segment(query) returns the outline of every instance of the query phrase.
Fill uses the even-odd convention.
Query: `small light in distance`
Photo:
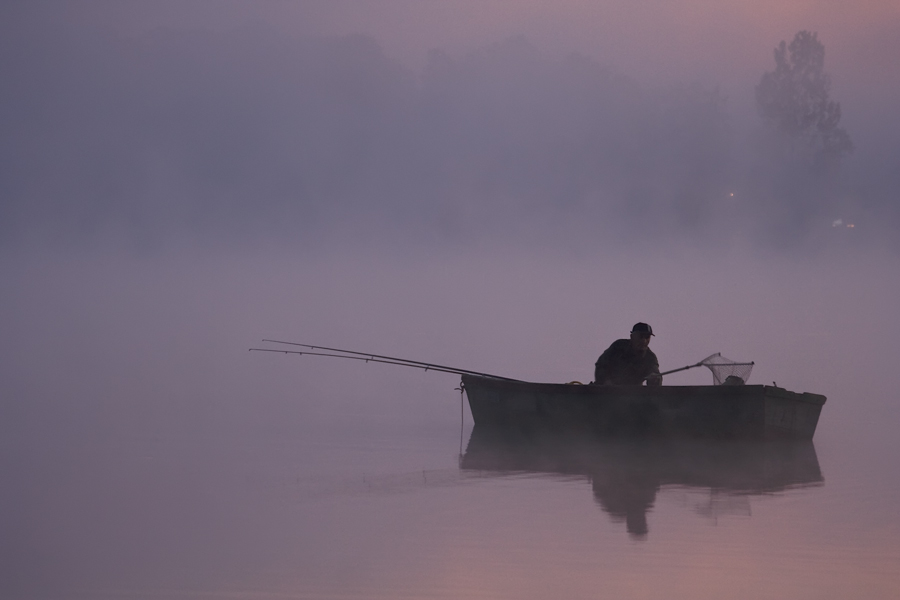
[[[840,218],[837,219],[832,222],[832,227],[838,227],[842,225],[843,225],[843,220]]]
[[[854,228],[855,226],[854,224],[850,223],[849,223],[845,226],[848,228]]]

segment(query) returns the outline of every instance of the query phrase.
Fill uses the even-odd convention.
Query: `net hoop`
[[[743,385],[749,377],[755,362],[738,362],[725,358],[720,353],[716,353],[704,359],[699,364],[708,367],[712,373],[714,381],[714,385]]]

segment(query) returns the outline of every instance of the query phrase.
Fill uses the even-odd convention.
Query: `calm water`
[[[3,292],[0,382],[0,595],[4,598],[804,598],[900,598],[900,454],[896,356],[900,356],[897,273],[891,257],[800,262],[745,260],[738,271],[676,258],[624,262],[448,259],[443,261],[222,259],[165,260],[76,259],[55,256],[4,261],[2,268],[11,286]],[[637,320],[647,320],[659,334],[653,345],[665,369],[695,362],[712,352],[758,361],[751,381],[828,395],[814,444],[520,439],[474,430],[467,408],[462,423],[455,377],[394,367],[251,353],[246,349],[269,336],[335,344],[545,381],[588,380],[595,355]],[[667,383],[708,383],[709,373],[688,373]]]

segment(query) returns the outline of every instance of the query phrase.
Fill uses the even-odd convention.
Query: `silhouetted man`
[[[639,322],[632,329],[629,339],[620,339],[615,341],[598,359],[595,365],[595,374],[594,383],[601,385],[640,385],[646,380],[648,385],[661,385],[662,379],[659,370],[659,365],[657,357],[649,348],[650,337],[654,335],[651,328],[648,324]]]

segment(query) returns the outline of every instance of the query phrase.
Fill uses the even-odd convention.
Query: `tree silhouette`
[[[776,130],[788,139],[794,151],[809,152],[814,161],[836,159],[853,151],[853,144],[846,130],[838,126],[841,118],[841,105],[829,98],[830,78],[824,71],[824,46],[817,38],[817,34],[800,30],[788,46],[783,40],[774,51],[776,70],[764,74],[755,90],[758,113],[775,126]]]

